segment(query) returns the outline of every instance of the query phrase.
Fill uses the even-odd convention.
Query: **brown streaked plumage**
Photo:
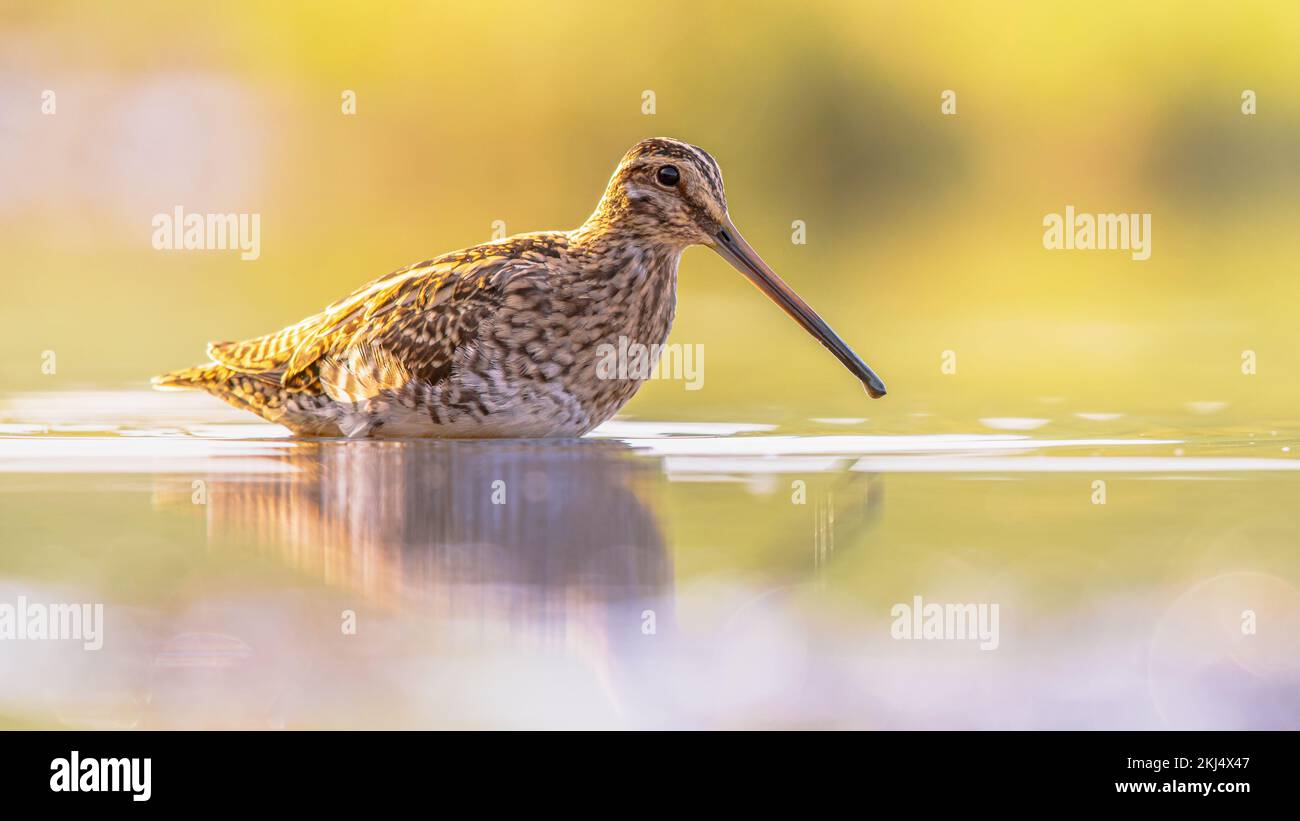
[[[643,379],[605,377],[596,367],[603,344],[618,349],[621,338],[648,346],[664,344],[674,316],[677,262],[686,246],[705,244],[727,259],[838,357],[878,397],[885,386],[830,328],[762,262],[729,221],[720,171],[708,153],[680,141],[659,138],[640,141],[622,158],[594,214],[576,231],[523,234],[440,256],[387,274],[294,326],[246,341],[209,344],[211,363],[154,377],[158,388],[198,388],[302,435],[485,437],[578,436],[609,418],[631,398]]]

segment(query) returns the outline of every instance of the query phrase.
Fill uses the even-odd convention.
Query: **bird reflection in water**
[[[231,623],[229,632],[253,648],[247,661],[219,675],[233,679],[267,663],[275,669],[275,723],[318,722],[297,705],[306,694],[319,703],[357,696],[356,688],[330,695],[326,680],[299,680],[301,669],[363,671],[360,699],[381,702],[396,679],[405,703],[399,722],[444,724],[436,710],[453,709],[443,701],[411,720],[409,662],[414,655],[456,680],[453,685],[472,692],[483,671],[473,659],[505,652],[509,676],[536,676],[538,655],[578,664],[617,714],[671,723],[678,712],[672,678],[685,665],[707,664],[707,644],[727,636],[682,637],[677,628],[674,567],[658,515],[670,484],[661,461],[609,440],[517,442],[490,441],[300,442],[279,457],[281,471],[213,475],[206,507],[208,543],[217,551],[246,551],[249,544],[338,595],[317,596],[310,627],[281,612],[278,632]],[[756,515],[760,506],[773,521],[769,545],[753,545],[753,550],[787,556],[766,584],[771,592],[788,592],[826,572],[835,551],[861,543],[881,498],[877,477],[848,472],[809,477],[809,505],[793,508],[786,492],[755,495],[747,482],[732,482],[715,515]],[[156,668],[152,692],[175,711],[188,698],[194,678]],[[338,612],[318,602],[337,601],[357,614],[357,635],[340,644]],[[500,713],[477,704],[465,709],[489,725],[500,722]],[[352,716],[345,724],[385,724],[370,717]],[[521,723],[538,725],[538,715],[524,715]],[[208,635],[180,641],[210,643]],[[688,482],[670,492],[692,492]]]
[[[271,478],[252,476],[215,487],[209,505],[209,536],[216,541],[251,539],[278,552],[290,566],[332,585],[349,588],[386,607],[431,609],[452,616],[502,609],[492,615],[509,615],[516,628],[562,629],[566,614],[594,607],[633,614],[631,629],[640,625],[638,604],[649,606],[663,598],[671,587],[672,569],[659,525],[643,497],[652,492],[658,479],[651,467],[632,458],[625,445],[603,441],[515,443],[412,441],[308,444],[293,449],[285,459],[296,472]]]

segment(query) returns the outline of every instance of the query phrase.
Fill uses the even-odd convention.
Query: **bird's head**
[[[716,162],[707,152],[683,142],[667,138],[651,138],[635,144],[619,162],[593,219],[601,219],[622,231],[638,235],[650,241],[683,248],[695,244],[711,245],[720,226],[727,216],[727,204],[720,171]]]
[[[729,217],[723,181],[717,162],[703,149],[671,138],[650,138],[637,143],[622,157],[595,212],[580,231],[589,235],[613,236],[624,242],[655,244],[680,250],[692,245],[707,245],[735,267],[841,361],[861,381],[870,397],[884,396],[885,384],[849,347],[758,255],[739,233]]]

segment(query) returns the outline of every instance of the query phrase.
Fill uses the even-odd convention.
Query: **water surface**
[[[0,641],[0,725],[29,727],[409,727],[1300,728],[1300,458],[1300,425],[1216,423],[1218,407],[1193,407],[1164,420],[1046,403],[1037,414],[958,419],[918,414],[887,423],[851,418],[693,423],[618,418],[585,440],[556,442],[307,441],[197,395],[89,391],[16,394],[0,400],[0,601],[103,603],[105,643],[97,652],[66,641]],[[997,649],[969,640],[894,639],[892,607],[924,601],[998,605]]]

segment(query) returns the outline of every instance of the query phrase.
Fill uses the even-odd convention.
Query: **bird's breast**
[[[649,375],[671,331],[676,305],[676,273],[679,253],[637,256],[607,277],[585,281],[585,308],[567,344],[574,362],[565,372],[566,386],[572,394],[604,419],[609,417],[628,401]]]

